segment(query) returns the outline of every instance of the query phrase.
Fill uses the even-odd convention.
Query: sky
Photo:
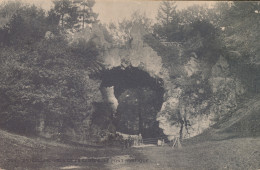
[[[107,23],[110,21],[114,21],[115,22],[119,20],[121,20],[125,18],[129,18],[134,11],[138,10],[141,12],[145,12],[146,16],[152,19],[155,19],[157,15],[157,11],[159,7],[160,3],[160,1],[137,1],[109,0],[106,1],[102,0],[96,0],[96,4],[93,9],[95,11],[100,14],[99,15],[99,19],[104,22]],[[182,9],[188,6],[195,4],[200,4],[202,5],[206,3],[209,5],[213,4],[215,2],[209,1],[211,2],[199,1],[177,1],[176,3],[178,9]]]
[[[135,11],[140,10],[138,11],[143,12],[147,15],[146,16],[154,20],[155,20],[157,14],[157,10],[160,4],[160,1],[138,0],[96,0],[96,4],[93,8],[94,12],[98,13],[99,15],[98,19],[103,23],[109,23],[110,21],[115,22],[120,21],[126,18],[130,18],[131,14]],[[34,4],[37,6],[41,7],[46,10],[49,10],[53,5],[52,0],[18,0],[20,1],[32,4]],[[202,5],[206,4],[211,5],[215,3],[214,1],[176,1],[177,7],[178,9],[182,9],[186,7],[194,4],[198,4]],[[0,0],[0,2],[6,1],[8,0]]]

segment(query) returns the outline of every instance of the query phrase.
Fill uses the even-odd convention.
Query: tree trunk
[[[62,22],[62,29],[64,26],[64,14],[62,14],[62,20],[61,18]]]
[[[139,110],[139,114],[138,112],[139,116],[138,114],[139,118],[139,133],[143,134],[142,133],[143,129],[143,124],[142,113],[142,109],[140,106]]]
[[[84,28],[85,16],[85,5],[84,3],[83,16],[83,30]]]
[[[183,120],[180,121],[181,125],[179,134],[180,136],[180,142],[182,140],[183,134],[183,124],[184,124]]]
[[[189,131],[188,126],[190,126],[190,124],[188,120],[186,119],[186,115],[185,113],[184,122],[185,128],[188,135],[190,135]]]

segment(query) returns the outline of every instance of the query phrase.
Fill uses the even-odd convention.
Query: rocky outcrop
[[[237,96],[242,94],[246,91],[245,90],[241,83],[231,76],[228,63],[223,56],[220,56],[219,60],[217,62],[212,68],[212,75],[210,79],[210,81],[213,93],[214,98],[214,102],[211,108],[210,112],[215,115],[216,120],[220,119],[221,118],[225,115],[235,110],[237,106]]]
[[[176,61],[179,65],[175,67],[174,64],[164,63],[163,56],[159,56],[157,52],[142,40],[145,34],[141,25],[137,24],[132,28],[130,44],[123,47],[110,47],[106,49],[101,57],[106,70],[112,70],[116,68],[121,68],[122,72],[132,67],[148,73],[151,78],[155,79],[161,79],[163,83],[162,86],[164,90],[163,100],[159,109],[149,110],[153,106],[143,107],[147,111],[138,110],[139,106],[128,99],[128,94],[135,94],[136,89],[126,88],[118,92],[118,88],[112,84],[104,86],[108,89],[113,87],[115,95],[109,94],[112,98],[106,97],[106,102],[110,103],[112,108],[116,109],[116,115],[119,116],[117,127],[123,129],[123,133],[137,134],[140,130],[140,121],[142,121],[142,128],[146,126],[152,130],[154,124],[158,121],[158,125],[169,138],[179,135],[181,129],[183,129],[183,137],[191,137],[199,134],[216,122],[216,118],[220,118],[221,116],[229,113],[236,108],[236,96],[243,93],[244,90],[240,83],[231,76],[228,62],[221,55],[213,67],[194,53],[191,53],[186,62]],[[184,100],[186,94],[187,92],[189,102]],[[184,128],[180,123],[181,121],[186,121]],[[145,120],[139,120],[145,118],[150,125],[146,125]],[[135,96],[133,102],[139,97]],[[177,61],[181,56],[175,58]],[[147,133],[152,133],[148,129]],[[152,113],[147,115],[148,111]],[[188,94],[189,88],[191,89]],[[151,121],[147,120],[154,119]],[[138,75],[133,75],[137,77]]]

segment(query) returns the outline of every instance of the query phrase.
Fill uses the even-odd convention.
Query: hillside
[[[45,170],[55,170],[60,169],[73,168],[72,164],[76,164],[76,167],[81,167],[85,170],[87,169],[91,170],[98,169],[106,169],[105,164],[105,159],[109,159],[116,155],[123,154],[131,154],[133,151],[125,150],[121,150],[121,148],[111,147],[86,146],[82,145],[70,145],[49,141],[42,139],[34,139],[23,136],[12,134],[2,130],[0,130],[0,169],[11,170],[19,169],[38,170],[38,169]]]
[[[201,134],[188,140],[187,143],[199,142],[203,141],[216,140],[223,140],[233,138],[242,138],[251,137],[255,138],[260,136],[260,126],[259,122],[260,118],[260,96],[253,97],[255,98],[250,99],[245,103],[241,104],[240,108],[234,112],[229,114],[226,116],[221,120],[208,129],[206,130]]]

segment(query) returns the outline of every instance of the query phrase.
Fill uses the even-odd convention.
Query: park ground
[[[189,141],[183,142],[183,147],[180,149],[171,147],[166,145],[162,147],[153,146],[145,147],[124,149],[120,147],[94,147],[74,146],[50,142],[39,141],[36,139],[31,139],[1,131],[0,134],[1,141],[0,148],[0,169],[12,170],[19,169],[37,170],[38,169],[48,170],[65,169],[80,169],[84,170],[107,169],[116,169],[120,170],[135,169],[135,170],[142,169],[224,169],[260,169],[260,137],[233,138],[220,140],[196,141]]]
[[[38,138],[30,138],[14,134],[0,130],[0,170],[47,170],[70,169],[93,170],[97,169],[104,170],[108,169],[115,170],[141,170],[146,169],[150,170],[157,169],[194,169],[198,170],[205,169],[225,169],[244,170],[248,169],[253,170],[260,169],[260,100],[257,98],[248,102],[238,110],[230,117],[220,123],[215,125],[203,133],[195,137],[182,141],[182,148],[173,148],[167,145],[162,147],[152,146],[125,149],[119,146],[94,146],[72,145],[58,143]]]

